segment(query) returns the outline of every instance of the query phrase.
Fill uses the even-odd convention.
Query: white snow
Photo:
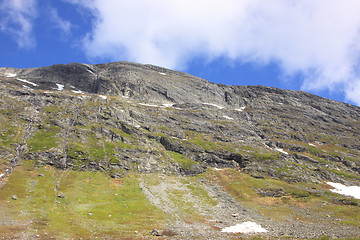
[[[282,149],[280,148],[274,148],[276,149],[273,149],[277,151],[285,154],[288,155],[288,153]]]
[[[358,186],[347,186],[340,183],[328,182],[326,183],[333,187],[336,189],[331,189],[332,192],[344,195],[351,196],[357,199],[360,199],[360,187]]]
[[[35,83],[31,82],[24,79],[17,78],[17,80],[22,82],[27,83],[34,86],[39,86]]]
[[[223,169],[215,167],[214,169],[217,171],[221,171]]]
[[[316,147],[316,145],[311,143],[308,143],[308,145],[315,147]]]
[[[6,73],[5,76],[8,77],[15,77],[18,75],[15,73]]]
[[[164,75],[164,76],[168,74],[161,72],[159,72],[160,75]]]
[[[240,107],[239,109],[235,109],[235,111],[243,112],[242,111],[247,107]]]
[[[64,89],[64,85],[60,84],[56,84],[58,88],[57,90],[62,91]]]
[[[0,176],[0,178],[4,176],[6,174],[1,173]]]
[[[84,92],[80,90],[70,90],[74,93],[79,94],[83,94]]]
[[[236,233],[243,233],[247,234],[252,233],[261,233],[268,232],[267,230],[261,227],[261,226],[254,222],[245,222],[241,224],[237,224],[234,226],[223,228],[221,232]]]
[[[223,109],[224,107],[211,103],[203,103],[201,104],[213,106],[219,108],[219,109]]]
[[[165,107],[171,107],[175,104],[172,103],[170,104],[161,104]]]
[[[151,107],[161,107],[157,105],[147,104],[143,103],[139,103],[139,105]]]
[[[133,126],[136,128],[140,128],[142,126],[138,125]]]
[[[234,118],[224,115],[223,117],[226,119],[230,120],[234,120]]]
[[[95,74],[92,70],[88,69],[86,70],[92,74]]]
[[[30,90],[34,90],[28,86],[24,85],[23,84],[23,88],[29,89]]]
[[[107,99],[107,96],[103,95],[99,95],[99,97],[105,100]]]

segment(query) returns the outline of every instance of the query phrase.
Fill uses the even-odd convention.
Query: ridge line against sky
[[[0,0],[0,32],[1,50],[0,66],[15,67],[37,67],[60,63],[80,62],[93,63],[125,60],[156,65],[186,72],[217,83],[240,85],[264,85],[297,90],[303,90],[326,97],[355,104],[360,106],[360,1],[356,0],[216,0],[134,0],[130,1],[120,0]]]

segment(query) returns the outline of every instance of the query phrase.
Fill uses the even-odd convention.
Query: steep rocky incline
[[[303,92],[286,90],[260,86],[232,86],[218,85],[190,75],[154,66],[123,62],[92,65],[77,63],[30,69],[0,68],[1,134],[2,162],[6,175],[19,159],[35,160],[40,164],[48,164],[65,169],[95,169],[104,171],[112,176],[122,176],[126,170],[135,169],[141,172],[161,172],[183,174],[197,174],[205,171],[207,167],[224,167],[239,168],[257,178],[269,177],[290,182],[307,181],[320,182],[324,180],[346,182],[359,182],[360,165],[359,156],[360,108],[351,105],[326,99]]]
[[[331,186],[341,184],[360,186],[360,108],[298,91],[292,91],[260,86],[232,86],[218,85],[190,75],[154,66],[123,62],[92,65],[77,63],[30,69],[0,68],[0,239],[119,239],[173,239],[301,239],[360,238],[360,205],[357,199],[334,192]],[[259,237],[242,233],[227,233],[222,230],[242,224],[263,227]],[[356,186],[351,191],[355,194]]]

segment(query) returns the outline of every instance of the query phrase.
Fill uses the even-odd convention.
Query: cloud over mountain
[[[126,1],[96,0],[91,1],[79,0],[67,0],[91,11],[95,17],[92,32],[88,34],[85,40],[85,48],[88,55],[93,58],[110,58],[114,60],[125,58],[129,60],[154,64],[177,69],[184,69],[190,60],[195,57],[205,57],[210,60],[220,56],[235,60],[265,64],[275,62],[281,66],[284,76],[301,75],[303,80],[302,89],[307,90],[317,90],[344,91],[349,99],[360,105],[360,99],[358,62],[360,50],[359,42],[360,16],[360,3],[356,0],[340,1],[336,0],[300,1],[291,1],[277,0],[273,1],[253,0],[234,1],[236,0],[214,1],[199,0],[195,1],[183,0],[166,1],[160,0],[149,1],[143,0]]]
[[[32,32],[34,26],[33,22],[37,15],[36,4],[37,6],[37,0],[4,0],[0,2],[0,30],[10,35],[14,38],[17,43],[19,47],[23,47],[26,48],[34,46],[36,44],[35,39]]]

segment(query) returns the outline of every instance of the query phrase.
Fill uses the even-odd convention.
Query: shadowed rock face
[[[71,168],[80,170],[93,169],[104,171],[112,176],[122,176],[126,170],[135,169],[141,172],[159,172],[183,174],[196,174],[205,171],[207,167],[224,167],[239,168],[255,177],[269,177],[283,179],[287,181],[359,181],[360,157],[359,133],[360,129],[360,108],[351,105],[326,99],[303,92],[284,90],[261,86],[234,86],[218,85],[190,75],[154,66],[123,62],[91,65],[77,63],[30,69],[0,68],[0,92],[2,127],[1,156],[3,165],[10,169],[21,159],[35,160],[41,164],[50,164],[60,168]]]

